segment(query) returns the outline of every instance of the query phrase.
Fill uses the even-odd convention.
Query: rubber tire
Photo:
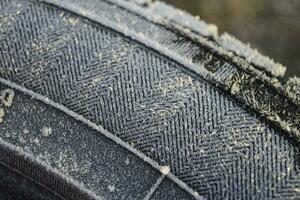
[[[74,0],[46,0],[42,1],[28,0],[0,0],[0,80],[1,84],[0,165],[0,199],[296,199],[300,199],[300,151],[298,139],[299,116],[300,110],[296,95],[286,94],[270,81],[282,76],[282,67],[258,54],[252,57],[242,45],[231,39],[227,45],[218,37],[214,27],[196,19],[161,2],[109,0],[94,1]],[[266,105],[271,106],[272,112],[265,112]]]

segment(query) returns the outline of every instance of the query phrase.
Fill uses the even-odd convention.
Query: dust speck
[[[161,166],[160,168],[160,172],[164,175],[166,175],[170,173],[170,167],[168,166]]]
[[[9,107],[11,106],[13,101],[14,95],[14,91],[10,89],[6,89],[2,91],[1,92],[1,102],[4,106]]]
[[[19,136],[19,142],[23,144],[27,143],[26,142],[25,138],[23,136]]]
[[[30,133],[29,132],[29,131],[26,127],[24,130],[23,128],[23,133],[26,134]]]
[[[32,141],[37,145],[40,146],[40,142],[38,138],[36,138]]]
[[[87,15],[86,11],[82,9],[79,11],[80,15],[85,16]]]
[[[128,165],[130,164],[130,161],[128,157],[125,161],[125,164]]]
[[[110,185],[109,184],[108,189],[110,192],[114,192],[115,190],[115,186],[114,185]]]
[[[43,127],[42,130],[42,135],[46,137],[50,136],[52,133],[52,128],[50,127]]]
[[[4,109],[0,107],[0,123],[4,122],[3,121],[3,118],[5,114]]]

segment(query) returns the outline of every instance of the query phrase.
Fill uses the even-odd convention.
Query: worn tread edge
[[[144,4],[137,3],[136,0],[103,0],[105,1],[114,2],[128,10],[134,12],[155,23],[171,28],[192,39],[198,40],[203,45],[214,50],[213,51],[226,59],[230,59],[242,69],[252,72],[264,82],[275,88],[300,106],[300,97],[296,98],[292,93],[286,90],[285,83],[277,79],[283,77],[286,71],[286,67],[281,64],[276,62],[269,57],[262,54],[248,44],[245,44],[235,37],[227,33],[223,33],[219,37],[217,25],[207,23],[204,21],[197,18],[186,12],[160,1],[142,0]],[[167,9],[168,11],[180,13],[182,19],[176,18],[174,16],[165,14]],[[44,2],[48,0],[40,0]],[[164,7],[162,9],[158,7]],[[164,10],[163,12],[159,10]],[[300,84],[298,86],[300,89]]]
[[[248,45],[243,43],[239,40],[230,34],[226,33],[219,35],[218,28],[215,24],[207,23],[198,16],[195,17],[187,12],[176,8],[166,3],[159,1],[154,1],[140,0],[138,3],[137,0],[126,0],[136,4],[140,7],[148,7],[147,9],[154,14],[153,19],[157,22],[166,23],[170,24],[175,23],[180,26],[182,30],[189,28],[188,29],[205,37],[208,37],[225,50],[232,52],[249,62],[259,69],[267,72],[277,77],[285,76],[284,75],[286,71],[286,67],[270,58],[267,56],[263,55],[256,50],[252,48]],[[111,0],[117,2],[121,0]],[[184,32],[187,33],[186,29]],[[139,2],[142,1],[143,3]]]

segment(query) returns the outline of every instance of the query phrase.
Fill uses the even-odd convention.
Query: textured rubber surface
[[[32,199],[40,199],[47,200],[58,199],[53,194],[21,175],[15,172],[8,167],[3,165],[0,165],[0,189],[1,199],[13,199],[17,200]]]
[[[41,187],[55,194],[57,198],[84,199],[204,199],[300,199],[300,156],[299,141],[299,79],[291,79],[286,85],[275,77],[283,75],[284,68],[262,56],[251,52],[229,36],[218,37],[213,26],[191,20],[187,14],[164,16],[165,11],[176,13],[174,9],[162,3],[152,4],[146,1],[83,1],[79,0],[47,1],[0,0],[0,73],[2,86],[1,109],[4,114],[0,127],[1,133],[1,163],[5,166],[10,166],[30,180],[35,179]],[[183,21],[194,22],[185,26]]]

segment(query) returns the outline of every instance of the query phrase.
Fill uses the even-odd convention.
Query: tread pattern
[[[100,125],[161,164],[170,166],[172,172],[200,194],[210,199],[291,199],[300,198],[300,152],[299,145],[266,122],[244,106],[212,85],[203,78],[199,77],[188,71],[178,64],[137,42],[131,40],[112,30],[59,9],[43,4],[29,1],[7,0],[0,0],[0,76],[41,94],[63,105]],[[230,75],[234,69],[229,66],[217,70],[221,77]]]
[[[6,109],[5,114],[5,119],[0,127],[0,165],[8,166],[31,181],[35,180],[41,185],[60,199],[83,200],[94,200],[109,199],[113,200],[126,199],[144,199],[150,189],[155,183],[157,179],[161,177],[161,173],[135,154],[109,138],[104,134],[99,134],[100,131],[85,123],[80,120],[75,116],[71,116],[65,112],[36,98],[32,99],[33,94],[15,88],[15,95],[12,106]],[[177,188],[175,192],[170,191],[168,194],[180,193],[188,198],[191,195],[181,188]],[[0,193],[0,198],[9,200],[14,198],[5,198],[5,194]],[[0,84],[1,92],[8,87]],[[3,184],[11,182],[3,177]],[[44,191],[38,190],[39,194]]]

